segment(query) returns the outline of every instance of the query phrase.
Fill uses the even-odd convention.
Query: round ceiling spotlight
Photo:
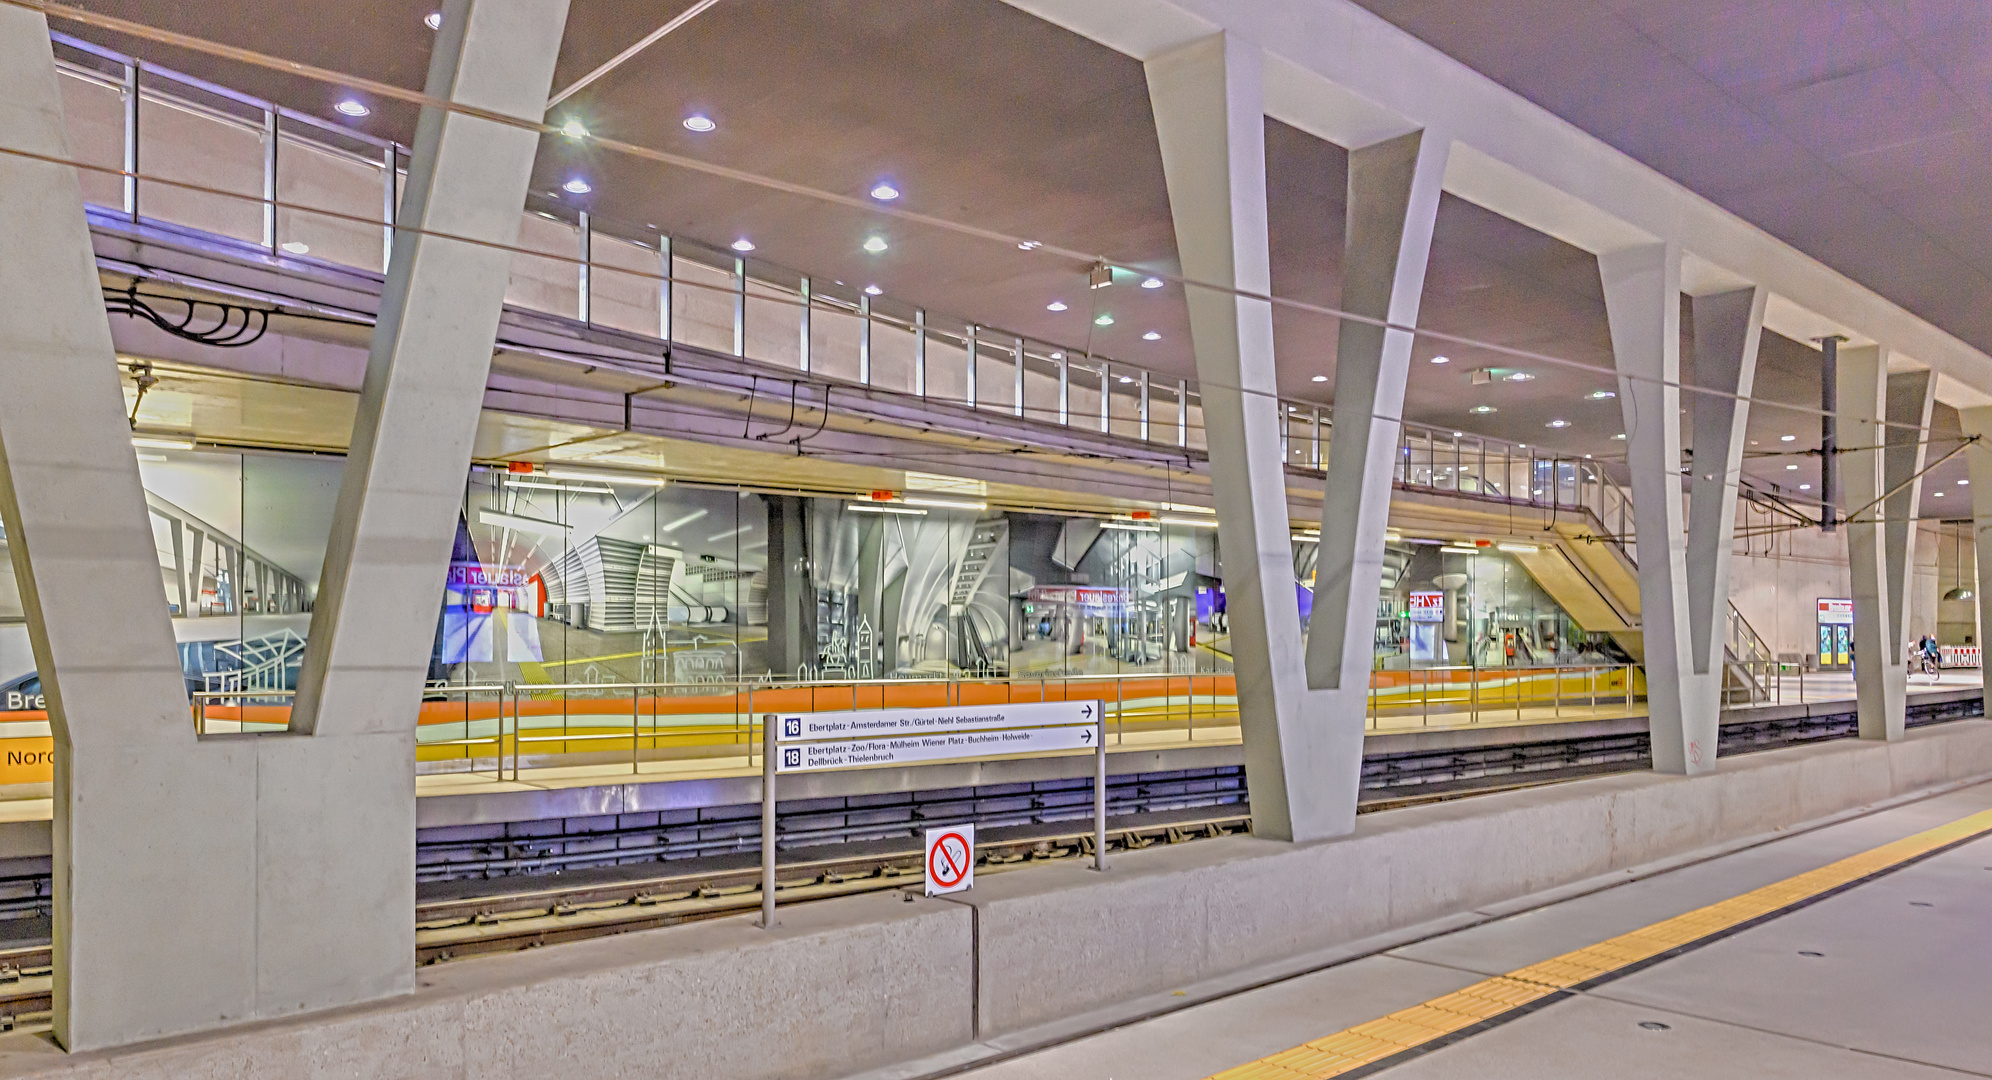
[[[872,198],[881,201],[890,201],[898,199],[902,193],[890,182],[880,181],[869,193]]]
[[[1143,334],[1143,340],[1152,341],[1160,340],[1161,336],[1159,332],[1151,331]]]
[[[1097,326],[1108,326],[1113,325],[1114,319],[1110,314],[1102,313],[1093,320]]]
[[[1483,415],[1494,413],[1498,411],[1494,406],[1484,404],[1473,407],[1470,411],[1474,413]]]
[[[1785,466],[1786,471],[1796,471],[1800,467],[1796,464],[1789,464]]]
[[[875,284],[871,284],[866,286],[863,291],[868,295],[873,296],[877,296],[882,294],[883,290]]]
[[[1780,437],[1780,442],[1794,442],[1797,436],[1788,434]]]
[[[1154,277],[1150,277],[1141,282],[1141,287],[1145,289],[1157,289],[1163,287],[1164,283],[1161,279]]]
[[[423,21],[426,26],[433,30],[439,29],[442,21],[442,13],[439,11],[434,11],[425,16]]]
[[[1627,437],[1624,433],[1619,433],[1612,436],[1613,441],[1625,441]]]
[[[563,185],[563,189],[572,194],[586,194],[592,191],[592,187],[584,178],[577,177],[567,180]]]
[[[1431,358],[1429,362],[1438,365],[1442,365],[1449,362],[1449,357],[1443,355],[1439,355]]]
[[[1592,400],[1606,400],[1616,398],[1616,392],[1611,390],[1596,390],[1587,396]]]
[[[369,107],[356,99],[349,98],[340,101],[335,106],[336,111],[344,115],[357,118],[369,115],[371,111]]]
[[[1569,426],[1569,421],[1562,419],[1554,419],[1545,424],[1545,427],[1556,429],[1564,428]]]
[[[863,250],[874,254],[884,252],[889,248],[886,240],[879,236],[874,235],[866,239],[862,245]]]
[[[1131,384],[1134,380],[1131,376],[1125,375],[1118,376],[1118,381],[1123,384]]]
[[[1054,312],[1061,312],[1067,310],[1067,305],[1062,301],[1056,300],[1047,305],[1047,310]]]
[[[1318,383],[1324,383],[1328,381],[1328,376],[1324,375],[1314,375],[1311,381]]]
[[[710,132],[716,129],[716,123],[711,119],[703,114],[696,113],[682,120],[682,126],[691,131],[701,133]]]
[[[1810,491],[1813,485],[1809,484],[1799,484],[1799,490],[1804,491]]]
[[[745,238],[739,238],[730,245],[733,250],[744,253],[754,251],[756,246],[752,241]]]
[[[1505,377],[1507,381],[1520,382],[1531,381],[1536,377],[1529,373],[1521,371],[1517,371],[1510,374]]]
[[[570,118],[562,126],[562,135],[572,139],[584,139],[588,137],[589,132],[585,125],[577,118]]]

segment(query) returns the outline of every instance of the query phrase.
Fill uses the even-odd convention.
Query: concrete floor
[[[1793,1078],[1989,1076],[1992,1061],[1992,836],[1964,845],[1385,1070],[1390,1077],[1415,1078]],[[1477,982],[1795,875],[1992,806],[1992,784],[1984,784],[1856,819],[1373,956],[963,1074],[976,1080],[1197,1080]]]

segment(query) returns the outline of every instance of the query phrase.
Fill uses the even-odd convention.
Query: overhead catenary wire
[[[1182,285],[1392,330],[1503,355],[1686,392],[1786,410],[1823,418],[1840,414],[1795,403],[1757,400],[1747,395],[1639,374],[1384,320],[1336,308],[1139,267],[1137,263],[879,203],[589,133],[581,140],[604,150],[801,197],[1072,260],[1089,269],[1100,265],[1153,276]],[[53,17],[264,69],[375,94],[382,97],[548,135],[568,135],[562,128],[436,97],[427,93],[97,12],[50,0],[0,0]],[[1270,391],[1209,384],[1239,393],[1278,396]],[[1880,418],[1867,421],[1884,427],[1921,428]]]

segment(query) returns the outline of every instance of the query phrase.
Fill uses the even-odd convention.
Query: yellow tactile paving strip
[[[1992,830],[1992,810],[1984,811],[1694,911],[1475,984],[1455,992],[1220,1073],[1208,1080],[1307,1080],[1342,1076],[1610,975],[1670,951],[1689,946]]]

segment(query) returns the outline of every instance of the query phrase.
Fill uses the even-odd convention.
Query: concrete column
[[[1892,741],[1903,737],[1906,684],[1907,598],[1913,575],[1912,542],[1920,484],[1911,478],[1922,468],[1923,440],[1933,401],[1934,379],[1928,371],[1888,374],[1888,350],[1879,344],[1840,349],[1837,385],[1841,419],[1841,461],[1847,513],[1846,530],[1854,606],[1855,677],[1861,738]],[[1885,427],[1883,421],[1915,428]]]
[[[1979,568],[1992,566],[1992,406],[1978,406],[1959,409],[1963,434],[1977,440],[1964,450],[1970,481],[1974,552],[1974,579],[1971,586],[1977,606],[1977,630],[1972,640],[1982,648],[1985,644],[1984,630],[1992,625],[1992,595],[1988,595],[1987,585],[1991,583]]]
[[[159,596],[159,572],[74,170],[0,157],[0,221],[7,233],[0,282],[20,302],[0,319],[0,369],[10,389],[0,405],[0,502],[56,734],[53,1029],[67,1049],[91,1049],[363,1001],[413,988],[413,722],[468,452],[467,433],[476,420],[508,259],[479,245],[457,245],[477,257],[452,261],[448,242],[403,235],[390,279],[326,570],[333,617],[314,627],[312,677],[291,734],[195,738],[165,604],[132,606],[133,597]],[[451,0],[436,42],[429,92],[535,119],[541,115],[565,13],[565,0]],[[487,122],[424,114],[407,204],[423,227],[511,243],[537,138]],[[42,16],[0,8],[0,142],[66,157],[56,75]],[[394,369],[404,347],[420,364],[419,375]],[[442,499],[439,552],[426,531]],[[198,533],[191,590],[198,603]],[[460,370],[476,354],[474,381]]]
[[[1329,691],[1338,722],[1348,710],[1362,717],[1374,655],[1374,626],[1391,489],[1401,437],[1401,419],[1413,334],[1345,319],[1339,327],[1335,380],[1335,417],[1328,451],[1315,596],[1307,653],[1309,685]],[[1401,325],[1416,324],[1446,159],[1447,140],[1420,131],[1350,151],[1346,235],[1341,306],[1352,313]]]
[[[1695,434],[1692,455],[1686,567],[1692,690],[1701,696],[1687,704],[1682,716],[1694,718],[1693,729],[1680,740],[1683,746],[1701,745],[1711,758],[1716,750],[1725,666],[1730,570],[1742,454],[1756,362],[1768,294],[1764,289],[1746,289],[1695,297],[1691,302],[1697,385],[1712,392],[1691,395],[1688,404]]]
[[[1240,711],[1257,836],[1306,841],[1351,830],[1362,735],[1360,714],[1334,722],[1310,714],[1292,562],[1269,303],[1220,290],[1234,288],[1265,296],[1270,290],[1263,133],[1262,51],[1257,47],[1221,33],[1148,60],[1146,69],[1182,268],[1187,278],[1219,288],[1187,287],[1186,298],[1209,447]]]
[[[1627,441],[1641,602],[1642,644],[1655,771],[1682,774],[1701,772],[1714,765],[1719,714],[1706,703],[1719,700],[1720,666],[1702,673],[1707,659],[1697,662],[1689,604],[1688,549],[1680,471],[1682,456],[1679,333],[1681,254],[1676,244],[1661,243],[1600,254],[1598,259],[1605,296]]]

